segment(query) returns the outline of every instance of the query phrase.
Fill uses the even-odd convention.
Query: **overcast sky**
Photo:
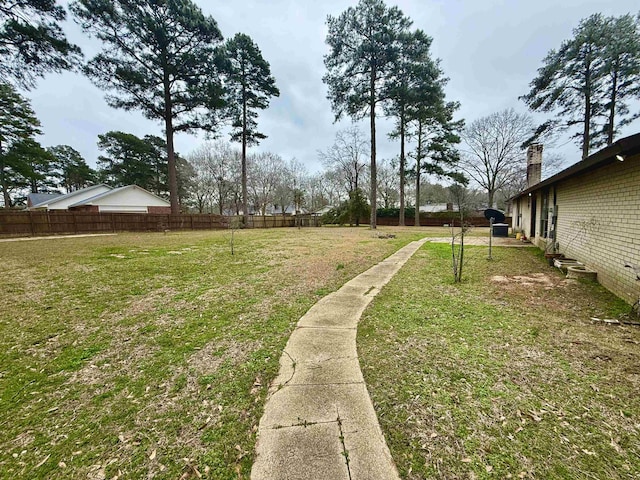
[[[526,107],[517,97],[524,94],[547,52],[569,37],[581,19],[598,12],[608,15],[635,13],[640,6],[636,0],[603,1],[599,0],[503,0],[407,0],[395,2],[414,23],[433,37],[432,55],[441,59],[444,72],[451,79],[446,90],[449,99],[461,102],[459,116],[468,122],[510,106],[525,113]],[[356,0],[274,0],[210,1],[196,0],[205,13],[215,18],[226,39],[238,32],[249,34],[261,49],[265,59],[269,62],[281,94],[259,118],[259,128],[269,137],[253,151],[273,151],[288,159],[294,157],[306,164],[310,171],[320,170],[317,152],[331,145],[336,131],[349,125],[348,119],[335,124],[322,79],[324,74],[323,55],[327,53],[325,23],[327,15],[337,16],[348,7],[357,4]],[[79,150],[90,164],[94,165],[99,153],[96,144],[98,135],[115,129],[139,135],[152,134],[163,136],[162,124],[144,119],[139,113],[112,109],[106,105],[102,92],[78,73],[65,73],[40,80],[36,89],[25,93],[31,100],[44,132],[40,140],[44,146],[67,144]],[[65,30],[71,41],[81,46],[88,59],[101,47],[95,40],[88,39],[72,21],[67,21]],[[397,156],[398,144],[386,138],[390,122],[379,120],[378,158]],[[176,150],[186,156],[203,141],[203,137],[180,134],[176,136]],[[557,146],[569,165],[579,160],[580,153],[576,145]],[[640,131],[640,120],[623,131],[628,134]]]

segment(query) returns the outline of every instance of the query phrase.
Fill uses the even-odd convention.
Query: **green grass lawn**
[[[242,230],[236,234],[236,256],[229,253],[230,232],[192,232],[161,234],[122,234],[118,236],[0,243],[0,272],[3,284],[0,294],[0,478],[182,478],[236,479],[248,478],[253,456],[255,435],[269,383],[277,373],[278,361],[289,334],[300,316],[317,300],[428,230],[396,229],[397,239],[375,239],[367,228]]]
[[[590,317],[611,318],[630,308],[598,285],[568,281],[545,263],[536,249],[494,249],[493,261],[486,260],[486,248],[468,247],[463,284],[453,284],[449,245],[427,244],[409,261],[366,311],[358,330],[358,347],[362,369],[391,452],[404,479],[523,478],[554,479],[640,479],[640,327],[608,326],[590,321]]]

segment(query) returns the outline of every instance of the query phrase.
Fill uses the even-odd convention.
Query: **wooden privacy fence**
[[[268,216],[250,215],[247,219],[247,228],[271,228],[294,227],[317,227],[321,225],[321,220],[319,216],[315,215],[309,215],[287,216],[278,215]]]
[[[420,226],[438,226],[451,225],[453,221],[455,226],[460,226],[460,222],[459,218],[447,218],[443,216],[426,216],[420,215]],[[482,216],[465,217],[465,224],[477,227],[489,227],[489,220]],[[399,217],[377,217],[377,225],[382,226],[398,226],[399,222]],[[415,218],[412,216],[405,218],[405,226],[414,226]],[[511,226],[511,217],[506,217],[505,222]],[[368,224],[368,219],[364,219],[364,223],[361,219],[361,224]]]
[[[105,233],[123,231],[150,231],[183,230],[224,229],[229,227],[229,218],[219,215],[197,214],[180,214],[176,215],[166,214],[106,213],[99,213],[64,211],[0,211],[0,235],[11,236],[33,236],[59,234],[92,233]]]

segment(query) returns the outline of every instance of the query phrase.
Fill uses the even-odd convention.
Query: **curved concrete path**
[[[300,319],[288,342],[280,361],[279,375],[274,382],[258,429],[257,455],[250,477],[254,480],[391,480],[400,479],[383,436],[359,366],[356,347],[357,324],[363,311],[375,296],[427,239],[411,243],[347,283],[337,291],[321,299]]]

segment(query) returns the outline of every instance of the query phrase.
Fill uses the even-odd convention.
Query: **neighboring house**
[[[333,208],[335,208],[330,205],[326,205],[318,209],[314,212],[313,213],[312,211],[313,215],[321,216],[327,213],[333,209]]]
[[[40,202],[28,207],[31,210],[68,210],[69,206],[73,204],[92,197],[98,194],[109,191],[113,188],[103,184],[99,184],[74,191],[64,195],[60,195],[52,198],[51,197],[47,198]]]
[[[166,214],[171,213],[170,203],[165,200],[138,186],[132,185],[116,188],[112,188],[106,185],[96,185],[55,198],[33,206],[31,210],[62,210],[117,213],[159,213]]]
[[[439,204],[430,204],[424,205],[419,207],[419,211],[422,213],[434,213],[450,211],[458,211],[457,207],[454,207],[453,203],[443,203]]]
[[[283,215],[282,209],[282,205],[276,204],[267,204],[265,208],[265,216],[274,216]],[[296,215],[295,206],[288,205],[285,207],[284,216],[292,216]],[[261,207],[249,206],[250,215],[262,216],[262,211]],[[309,212],[304,208],[300,208],[299,214],[306,214]]]
[[[31,193],[27,195],[27,208],[30,208],[36,205],[41,203],[45,203],[63,195],[58,193]]]
[[[527,176],[528,188],[512,198],[513,206],[512,224],[514,231],[521,232],[540,248],[576,259],[597,272],[599,282],[613,292],[632,303],[638,300],[640,285],[633,270],[624,267],[626,263],[640,264],[640,165],[640,134],[621,139],[546,180],[540,181],[542,145],[532,145],[527,154]]]

